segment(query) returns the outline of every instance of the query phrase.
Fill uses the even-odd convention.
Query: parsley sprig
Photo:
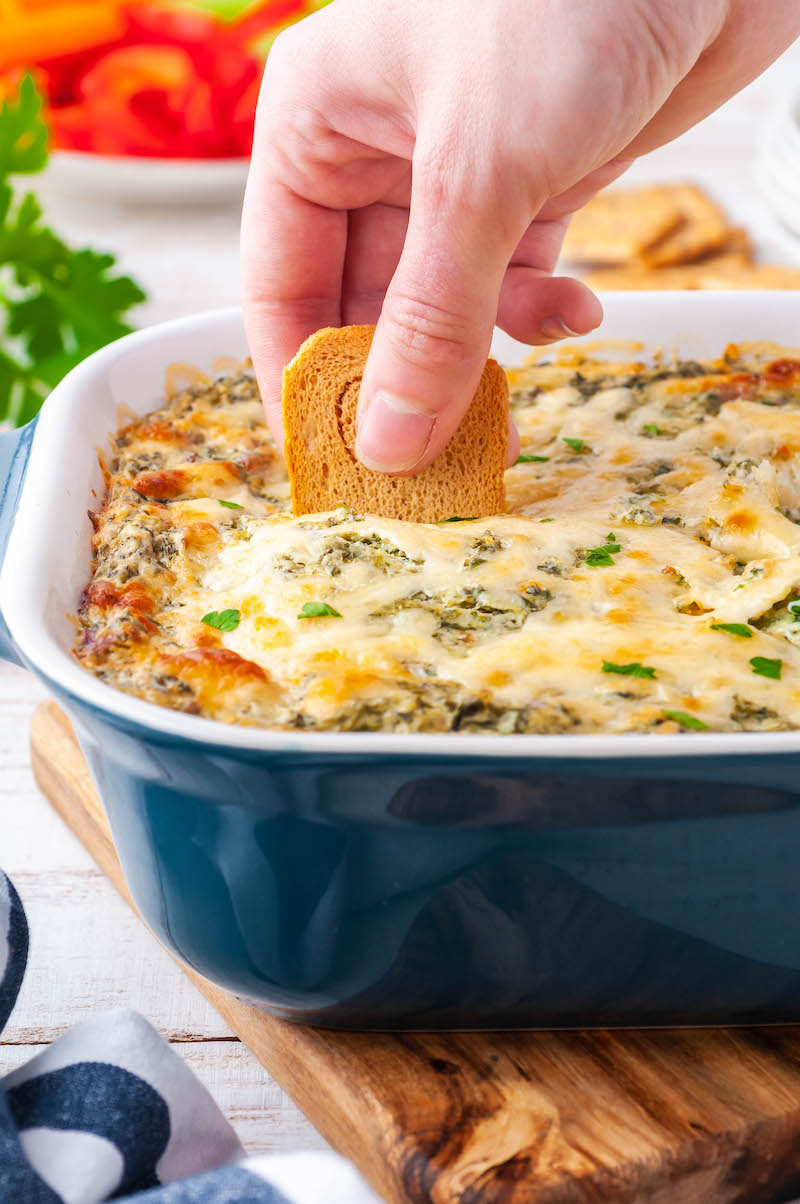
[[[342,617],[341,613],[326,603],[320,602],[307,602],[303,606],[297,617],[302,619],[328,617]]]
[[[619,664],[605,660],[602,662],[602,672],[648,679],[653,679],[656,675],[656,670],[654,667],[646,666],[638,662],[634,662],[626,664]]]
[[[620,553],[621,547],[613,532],[609,532],[606,537],[606,544],[595,548],[586,549],[584,560],[585,564],[590,567],[607,567],[615,564],[611,553]]]
[[[89,354],[131,330],[124,317],[129,309],[144,299],[144,293],[131,278],[114,273],[114,257],[88,249],[74,250],[42,221],[42,208],[32,192],[17,193],[11,178],[42,171],[48,159],[47,128],[41,116],[42,101],[30,76],[24,77],[15,100],[5,101],[0,108],[0,418],[18,426],[32,419],[49,392],[67,372]]]
[[[739,623],[712,623],[711,630],[721,631],[742,638],[752,638],[753,633],[748,625]]]
[[[782,669],[783,663],[782,659],[757,656],[750,659],[750,665],[754,674],[775,680],[780,680],[782,675]]]
[[[226,609],[222,611],[212,611],[203,616],[201,620],[204,624],[215,628],[224,632],[230,632],[234,630],[238,627],[240,620],[240,611],[236,609]]]
[[[696,730],[700,731],[708,730],[708,725],[696,716],[680,710],[665,710],[663,713],[665,717],[672,720],[687,730]]]

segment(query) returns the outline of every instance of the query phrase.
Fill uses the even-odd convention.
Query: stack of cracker
[[[724,211],[698,187],[689,182],[602,191],[573,217],[564,240],[563,257],[581,268],[583,278],[593,289],[800,289],[800,268],[754,263],[751,241],[745,230],[730,223]]]

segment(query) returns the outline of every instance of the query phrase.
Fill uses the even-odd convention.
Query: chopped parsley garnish
[[[686,712],[682,711],[665,710],[663,714],[684,728],[690,730],[708,730],[708,725],[698,718]]]
[[[764,568],[760,566],[755,566],[747,578],[741,583],[734,588],[737,590],[744,588],[746,584],[764,575]]]
[[[545,456],[528,454],[520,454],[514,464],[538,462],[547,462],[551,459],[549,456]]]
[[[240,504],[230,501],[222,499],[217,499],[220,505],[226,508],[233,509],[244,509]]]
[[[602,664],[602,672],[609,673],[640,678],[652,679],[656,676],[656,672],[655,668],[643,665],[639,662],[635,662],[627,664],[618,664],[604,660]]]
[[[584,558],[585,563],[590,567],[606,567],[615,565],[611,553],[620,553],[621,547],[613,532],[609,532],[606,538],[606,544],[599,547],[587,549]]]
[[[212,611],[203,616],[201,622],[224,632],[229,632],[234,630],[239,625],[240,619],[240,611],[235,609],[227,609],[220,612],[216,611]]]
[[[539,520],[542,523],[548,523],[553,521],[555,520],[551,517],[546,517]]]
[[[440,525],[443,523],[461,522],[470,521],[478,521],[478,516],[470,516],[466,517],[458,516],[451,516],[442,520],[438,520],[436,525]]]
[[[618,545],[610,545],[610,547],[600,547],[586,550],[585,559],[585,564],[590,567],[600,567],[613,566],[615,563],[610,553],[610,548],[619,551]]]
[[[781,680],[783,660],[757,656],[750,659],[750,664],[754,674],[775,680]]]
[[[342,617],[341,613],[326,603],[314,602],[309,602],[304,604],[297,617],[302,618],[337,617]]]
[[[562,437],[562,441],[566,443],[571,449],[577,453],[579,453],[585,450],[585,442],[582,438],[576,437]]]
[[[656,437],[660,435],[660,431],[658,425],[651,423],[643,425],[643,431],[647,436]]]
[[[716,630],[725,632],[729,634],[743,638],[751,638],[753,634],[752,630],[746,624],[734,623],[715,623],[711,625],[711,630]]]
[[[800,619],[800,599],[789,603],[788,608],[789,612],[796,618]]]

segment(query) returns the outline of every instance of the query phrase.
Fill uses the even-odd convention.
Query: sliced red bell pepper
[[[121,33],[96,46],[49,57],[38,65],[48,96],[55,145],[104,153],[188,157],[219,157],[249,154],[263,60],[248,48],[250,41],[295,19],[314,6],[313,0],[260,0],[231,21],[222,21],[212,13],[165,7],[155,3],[129,0]]]
[[[308,12],[310,7],[308,0],[262,0],[262,3],[255,4],[230,23],[230,28],[242,42],[247,42],[259,36],[269,29],[283,24]]]

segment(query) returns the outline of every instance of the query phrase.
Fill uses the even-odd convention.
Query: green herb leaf
[[[744,586],[764,575],[764,568],[759,566],[754,567],[748,577],[740,584],[735,587],[735,591],[746,587]]]
[[[222,499],[217,499],[220,505],[226,508],[233,509],[244,509],[241,505],[234,502]]]
[[[789,603],[788,608],[789,612],[796,618],[800,618],[800,600],[796,600]]]
[[[743,638],[751,638],[753,634],[752,630],[746,624],[734,623],[716,623],[711,625],[711,630],[717,630],[729,633],[729,634]]]
[[[127,276],[114,275],[114,257],[89,249],[73,250],[42,222],[42,210],[33,193],[18,194],[12,181],[17,174],[38,172],[47,162],[47,130],[40,113],[42,103],[31,77],[24,77],[15,101],[5,102],[0,109],[0,420],[9,419],[13,425],[23,425],[37,413],[44,399],[65,373],[89,354],[131,330],[125,319],[127,310],[144,299],[144,292]]]
[[[585,555],[585,564],[590,567],[602,567],[613,566],[615,563],[609,552],[609,549],[605,547],[588,549]],[[618,551],[617,545],[613,545]]]
[[[757,656],[750,659],[750,664],[754,674],[775,680],[781,680],[783,660]]]
[[[310,602],[304,604],[297,617],[302,618],[337,617],[343,617],[340,613],[326,603],[314,602]]]
[[[639,662],[635,662],[623,665],[604,660],[602,664],[602,672],[609,673],[640,678],[652,679],[656,676],[656,672],[655,668],[643,665]]]
[[[659,436],[660,430],[656,424],[649,423],[643,425],[643,432],[647,435],[653,437]]]
[[[220,612],[216,611],[212,611],[203,616],[201,622],[224,632],[229,632],[235,630],[240,621],[240,611],[235,609],[227,609]]]
[[[26,75],[20,83],[16,104],[6,100],[0,108],[0,175],[37,172],[43,169],[48,157],[47,142],[48,136],[47,127],[40,115],[42,100],[30,75]]]
[[[542,462],[548,462],[551,458],[548,456],[526,454],[520,454],[515,462],[515,465],[523,463]]]
[[[551,517],[540,518],[540,523],[548,523],[553,521],[555,520]]]
[[[690,730],[708,730],[708,725],[695,716],[682,711],[665,710],[663,714],[684,728]]]
[[[457,516],[451,516],[442,520],[437,520],[437,525],[441,525],[442,523],[465,522],[478,521],[478,516],[471,516],[467,517]]]
[[[572,450],[578,453],[585,449],[585,443],[583,439],[578,437],[562,437],[562,441],[566,443]]]
[[[596,548],[587,549],[584,556],[584,560],[587,565],[591,567],[604,567],[611,566],[615,563],[612,557],[612,554],[620,553],[621,547],[613,532],[609,532],[606,538],[608,542],[604,545]]]

